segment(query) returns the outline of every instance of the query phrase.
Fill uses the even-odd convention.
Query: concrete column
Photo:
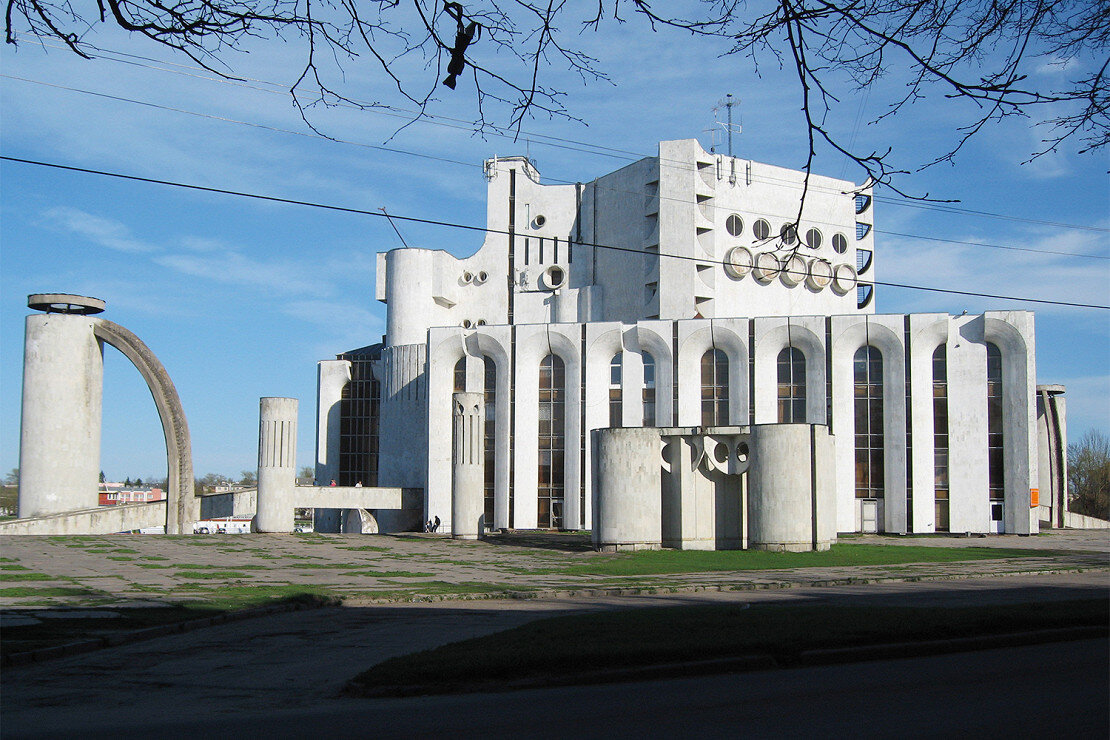
[[[102,346],[94,335],[92,319],[84,315],[47,313],[27,315],[26,322],[20,451],[20,482],[18,504],[20,518],[98,507],[103,370]]]
[[[484,498],[484,435],[485,425],[484,394],[477,392],[456,392],[453,396],[453,418],[454,426],[452,502],[452,515],[451,528],[453,539],[478,539],[483,532]]]
[[[318,362],[317,411],[317,435],[315,473],[316,485],[328,486],[331,480],[339,479],[339,458],[341,429],[340,421],[342,392],[351,379],[351,362],[347,360],[329,360]],[[314,531],[319,532],[339,532],[341,509],[316,508],[314,516]]]
[[[654,428],[616,428],[596,430],[593,434],[597,447],[597,491],[593,539],[594,545],[598,550],[659,549],[661,544],[661,441],[659,430]]]
[[[265,397],[260,399],[260,414],[257,507],[255,527],[258,532],[294,532],[294,524],[296,460],[296,443],[298,400],[294,398]]]
[[[836,477],[827,433],[824,427],[801,424],[768,424],[753,426],[751,430],[751,464],[749,474],[749,549],[781,551],[805,551],[828,549],[831,543],[827,537],[835,518],[828,487],[819,485]],[[816,435],[818,429],[821,437],[819,451]],[[830,469],[820,469],[821,464],[830,465]],[[818,519],[824,520],[819,527]]]

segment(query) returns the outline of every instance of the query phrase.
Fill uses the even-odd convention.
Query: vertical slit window
[[[947,370],[946,345],[940,344],[934,352],[932,360],[932,385],[934,444],[934,489],[935,527],[936,531],[949,531],[950,523],[949,494],[949,440]]]
[[[494,511],[496,468],[496,365],[490,357],[484,356],[484,393],[485,413],[484,448],[484,511],[485,523],[487,527],[492,527],[494,520]]]
[[[856,352],[853,363],[854,385],[855,485],[856,498],[867,499],[878,499],[883,497],[884,491],[883,376],[883,360],[878,348],[865,345]]]
[[[711,348],[701,358],[701,396],[702,426],[723,426],[728,424],[728,358],[721,349]]]
[[[780,352],[777,359],[777,374],[778,422],[783,423],[804,423],[806,419],[806,366],[804,354],[798,348],[787,347]]]
[[[561,528],[564,495],[565,447],[565,404],[566,388],[565,367],[562,359],[554,355],[547,355],[540,364],[539,381],[539,404],[537,476],[537,526],[541,528]]]
[[[646,352],[642,354],[644,381],[644,385],[642,393],[643,407],[643,426],[647,427],[656,426],[656,364],[652,355]]]
[[[989,498],[991,502],[992,521],[1002,521],[1001,511],[1005,488],[1004,473],[1004,430],[1002,358],[999,347],[989,342],[986,346],[987,352],[987,423],[988,477]]]

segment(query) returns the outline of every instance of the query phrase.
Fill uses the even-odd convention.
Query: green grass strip
[[[973,560],[1046,557],[1058,554],[1052,551],[1023,549],[970,547],[954,548],[919,546],[896,546],[841,543],[824,552],[772,552],[752,550],[692,551],[665,550],[641,551],[594,557],[585,562],[561,568],[539,569],[532,572],[574,575],[600,575],[623,576],[718,571],[790,569],[808,567],[833,567],[956,562]]]
[[[791,664],[803,650],[910,641],[944,639],[1069,626],[1106,625],[1110,620],[1110,603],[1105,599],[949,608],[941,607],[871,607],[828,605],[793,606],[771,605],[705,605],[632,609],[543,619],[493,635],[462,641],[419,653],[387,660],[354,678],[351,687],[354,693],[432,693],[444,691],[484,690],[494,683],[564,677],[593,671],[764,654],[771,654],[782,664]]]

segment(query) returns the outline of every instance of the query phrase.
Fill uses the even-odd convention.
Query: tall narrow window
[[[777,359],[778,394],[778,422],[783,423],[804,423],[806,419],[806,366],[804,354],[798,348],[787,347],[780,352]]]
[[[701,396],[702,426],[722,426],[728,424],[728,358],[722,350],[711,348],[701,358]]]
[[[987,417],[988,485],[992,521],[998,522],[1003,520],[1004,478],[1003,386],[1001,352],[996,345],[990,343],[986,344],[987,353]]]
[[[643,407],[643,426],[651,427],[656,425],[656,364],[652,355],[646,352],[642,354],[644,381],[644,385],[642,393]]]
[[[622,406],[622,399],[623,353],[618,351],[613,357],[610,364],[609,402],[609,427],[623,427]]]
[[[863,346],[854,355],[854,409],[855,431],[855,484],[856,498],[869,499],[882,498],[884,493],[883,379],[883,361],[881,353],[875,347]]]
[[[453,388],[454,392],[464,392],[466,389],[466,357],[461,357],[454,366],[453,377]]]
[[[539,381],[539,395],[537,507],[537,523],[540,528],[556,528],[561,526],[564,495],[565,421],[565,367],[562,359],[554,355],[547,355],[540,364]]]
[[[484,497],[485,523],[487,527],[494,527],[494,514],[496,463],[496,365],[490,357],[484,356],[484,392],[485,414],[484,445]]]
[[[933,415],[934,433],[934,470],[935,526],[936,531],[949,531],[949,441],[946,345],[940,344],[934,352],[932,362]]]

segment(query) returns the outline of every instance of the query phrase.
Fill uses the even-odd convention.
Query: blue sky
[[[379,340],[384,330],[384,306],[373,299],[374,253],[400,245],[390,226],[379,218],[249,200],[3,162],[0,166],[0,470],[18,466],[23,324],[28,293],[59,291],[97,296],[108,301],[106,317],[136,332],[162,360],[180,392],[192,432],[195,472],[234,475],[256,465],[258,398],[274,395],[301,399],[298,462],[312,464],[316,361]],[[0,147],[5,155],[330,204],[483,226],[486,213],[481,163],[490,156],[529,153],[546,179],[583,182],[624,165],[630,159],[549,146],[523,135],[519,141],[418,122],[383,145],[419,156],[378,150],[403,121],[379,113],[337,109],[313,112],[315,126],[344,143],[313,136],[281,89],[216,81],[138,40],[104,32],[99,46],[165,61],[86,61],[62,50],[30,43],[0,49]],[[1110,303],[1110,260],[991,249],[893,235],[902,234],[1110,257],[1110,152],[1079,156],[1071,149],[1022,165],[1042,134],[1029,120],[1011,119],[988,129],[948,164],[901,179],[905,190],[960,201],[959,207],[1011,217],[994,218],[898,204],[893,195],[876,203],[876,271],[882,281],[1100,304]],[[715,103],[729,91],[741,99],[742,133],[733,144],[737,155],[795,169],[805,163],[805,135],[793,78],[768,65],[756,76],[747,59],[719,56],[724,47],[675,33],[654,34],[634,22],[579,39],[613,81],[588,85],[556,69],[548,80],[568,91],[565,104],[589,126],[558,120],[530,121],[524,130],[651,156],[659,140],[697,137],[707,143]],[[1070,434],[1074,440],[1090,427],[1110,432],[1110,312],[881,288],[876,297],[879,312],[950,311],[1027,308],[1037,313],[1038,381],[1067,384]],[[165,476],[164,443],[153,402],[137,372],[113,348],[106,349],[102,467],[110,478]],[[886,149],[908,167],[928,160],[951,141],[967,110],[935,97],[878,126],[856,125],[881,112],[881,100],[901,84],[895,75],[869,94],[847,94],[829,124],[837,133]],[[298,73],[289,46],[260,45],[238,59],[240,73],[257,80],[288,84]],[[482,241],[474,232],[398,223],[407,243],[468,254]],[[346,66],[352,96],[401,104],[384,80],[356,64]],[[447,117],[473,118],[468,78],[453,93],[443,89],[431,111]],[[863,179],[848,163],[822,151],[814,170],[830,176]],[[1062,71],[1047,65],[1035,73],[1048,78]],[[132,99],[178,111],[145,106],[104,96]]]

